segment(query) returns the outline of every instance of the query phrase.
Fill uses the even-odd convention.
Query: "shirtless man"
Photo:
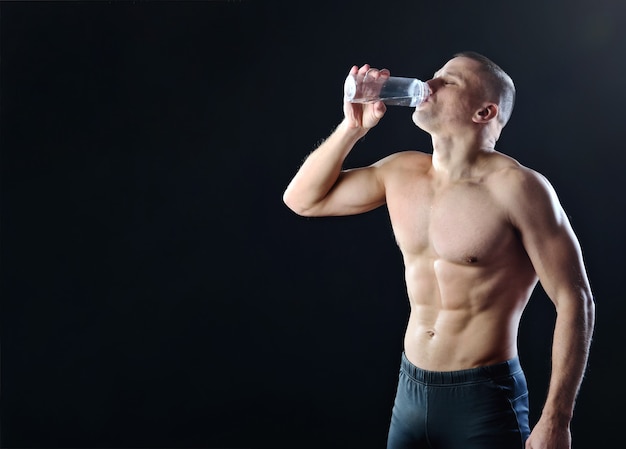
[[[496,449],[569,449],[571,445],[570,423],[586,364],[594,323],[595,307],[579,244],[551,185],[544,177],[494,149],[495,145],[512,112],[515,90],[512,80],[492,61],[472,51],[455,55],[428,82],[432,95],[413,111],[413,123],[432,136],[433,155],[415,151],[394,153],[365,168],[341,169],[345,159],[357,142],[384,116],[387,107],[381,102],[363,105],[344,102],[344,118],[332,134],[307,158],[285,190],[283,200],[298,215],[311,217],[359,214],[386,205],[396,240],[403,256],[407,291],[411,310],[405,337],[399,381],[388,437],[388,448]],[[538,280],[557,310],[552,349],[552,366],[549,390],[539,421],[530,433],[526,382],[518,360],[517,339],[521,315]],[[389,77],[389,71],[362,66],[349,71],[375,77]]]

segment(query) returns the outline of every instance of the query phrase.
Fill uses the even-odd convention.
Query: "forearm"
[[[365,135],[366,131],[362,129],[351,127],[347,120],[344,120],[326,140],[314,151],[308,156],[284,192],[283,200],[287,206],[298,214],[305,215],[318,203],[325,198],[337,181],[342,169],[343,162],[358,140]]]
[[[559,307],[555,325],[552,353],[552,371],[547,398],[541,417],[559,424],[569,423],[573,415],[574,405],[585,371],[594,324],[595,316],[594,304],[590,293],[584,293],[582,300],[568,302]]]

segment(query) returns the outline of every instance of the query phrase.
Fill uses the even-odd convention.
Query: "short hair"
[[[514,84],[511,78],[501,67],[485,56],[473,51],[464,51],[455,54],[454,57],[465,57],[473,60],[479,63],[483,73],[487,76],[483,78],[486,96],[492,101],[496,101],[499,109],[498,120],[503,128],[510,118],[514,107],[516,92]]]

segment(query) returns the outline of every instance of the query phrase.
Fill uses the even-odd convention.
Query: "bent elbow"
[[[293,212],[300,216],[311,216],[309,212],[310,209],[306,207],[300,202],[292,195],[290,193],[287,189],[283,194],[282,199],[283,203]]]

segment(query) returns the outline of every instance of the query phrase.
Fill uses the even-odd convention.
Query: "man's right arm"
[[[354,210],[355,205],[358,208],[360,202],[353,192],[359,188],[358,184],[363,184],[360,188],[366,188],[371,181],[372,175],[368,176],[365,169],[342,171],[342,164],[349,153],[356,143],[364,134],[361,130],[350,128],[344,120],[331,135],[314,151],[306,159],[284,192],[283,200],[288,207],[299,215],[312,216],[347,215],[360,212],[360,210]]]
[[[283,195],[283,200],[288,207],[299,215],[308,216],[325,216],[350,215],[365,212],[385,203],[383,184],[377,173],[376,166],[364,167],[351,170],[342,170],[342,166],[347,156],[354,146],[382,117],[386,110],[385,105],[381,102],[363,105],[344,102],[344,119],[331,135],[314,151],[309,155],[289,184]],[[371,76],[388,76],[388,71],[373,71],[366,65],[359,69],[355,66],[351,69],[351,73],[370,71]]]

